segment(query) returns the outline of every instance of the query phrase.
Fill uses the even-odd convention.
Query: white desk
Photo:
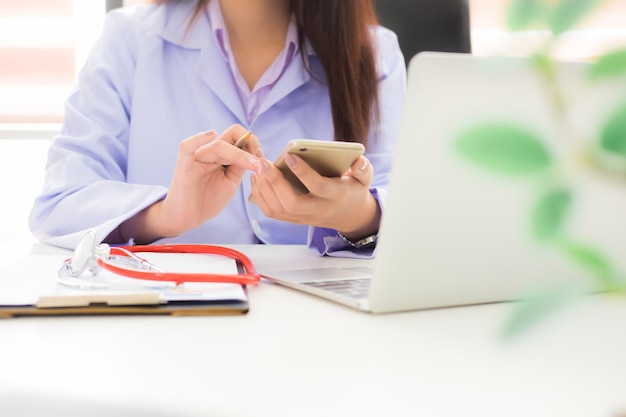
[[[497,337],[511,305],[501,304],[377,316],[369,315],[264,282],[250,291],[251,312],[246,316],[214,317],[108,317],[23,318],[0,320],[0,416],[154,416],[158,417],[223,416],[419,416],[622,417],[626,411],[626,300],[591,298],[510,343]],[[250,255],[261,271],[274,266],[274,258],[293,254],[295,258],[309,252],[301,247],[234,246]],[[26,273],[54,274],[60,256],[49,248],[36,246]],[[11,263],[25,255],[30,248],[14,248]]]

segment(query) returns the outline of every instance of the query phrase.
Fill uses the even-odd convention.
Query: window
[[[61,122],[63,118],[63,103],[75,82],[78,70],[83,63],[89,50],[99,35],[104,15],[104,0],[3,0],[0,6],[0,59],[3,64],[0,68],[0,123],[26,123],[37,122],[50,123]]]
[[[559,48],[556,52],[558,58],[569,60],[589,60],[610,49],[618,47],[626,47],[626,0],[604,0],[599,8],[572,31],[564,35],[559,44]],[[473,53],[477,55],[524,55],[532,52],[548,34],[540,31],[510,32],[506,27],[504,17],[510,0],[469,0],[472,32],[472,39]]]
[[[63,120],[65,100],[76,83],[78,73],[85,61],[93,45],[100,36],[107,6],[112,6],[123,1],[87,0],[1,0],[0,5],[0,87],[0,130],[11,131],[3,136],[13,136],[14,131],[25,125],[31,133],[39,128],[43,128],[42,135],[46,137],[51,129],[55,129]],[[138,0],[127,1],[127,5],[142,2]]]
[[[61,123],[63,119],[64,102],[76,82],[77,75],[95,41],[100,35],[107,5],[144,3],[151,0],[28,0],[1,0],[0,5],[0,98],[0,125],[5,124]],[[478,55],[505,54],[523,55],[529,53],[545,34],[538,32],[527,32],[513,33],[505,29],[504,21],[505,9],[510,0],[469,0],[470,8],[473,53]],[[566,35],[559,53],[560,57],[571,59],[589,59],[609,48],[619,45],[626,45],[626,0],[605,0],[604,6],[585,22],[581,28]]]

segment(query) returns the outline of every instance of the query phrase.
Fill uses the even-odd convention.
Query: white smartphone
[[[308,193],[308,189],[304,185],[293,173],[284,161],[285,154],[294,154],[299,156],[321,175],[325,177],[339,177],[348,170],[365,151],[364,146],[360,143],[350,142],[295,139],[289,142],[283,151],[275,161],[275,166],[279,168],[285,177],[292,185],[296,191],[303,193]]]

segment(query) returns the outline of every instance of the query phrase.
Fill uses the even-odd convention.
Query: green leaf
[[[551,157],[539,138],[532,133],[520,127],[507,124],[486,124],[467,130],[458,137],[456,143],[458,151],[469,160],[483,167],[503,174],[519,176],[536,173],[551,165]]]
[[[597,249],[585,244],[581,244],[569,241],[565,241],[560,243],[569,256],[578,264],[586,268],[592,272],[600,290],[612,290],[621,284],[614,274],[614,269],[609,259]]]
[[[526,299],[515,304],[511,315],[505,324],[502,333],[505,339],[511,339],[520,335],[558,312],[562,310],[568,305],[581,296],[581,291],[572,286],[563,286],[556,287],[545,289],[532,295],[527,296]]]
[[[550,26],[554,34],[557,36],[572,28],[604,0],[560,0],[553,11],[550,17]]]
[[[566,216],[570,208],[573,199],[572,194],[569,190],[563,189],[558,189],[546,193],[539,201],[534,210],[532,219],[534,235],[540,239],[547,239],[556,237],[559,233]]]
[[[606,151],[626,157],[626,104],[624,104],[609,118],[601,132],[600,145]]]
[[[554,61],[548,53],[544,52],[537,52],[531,56],[532,62],[539,72],[547,78],[551,78],[555,70],[554,65]]]
[[[599,57],[590,69],[589,74],[590,79],[595,80],[606,78],[626,75],[626,49],[620,49],[605,54]]]
[[[541,0],[512,0],[507,10],[506,20],[508,28],[514,31],[518,31],[523,30],[542,20],[545,13],[545,8]]]

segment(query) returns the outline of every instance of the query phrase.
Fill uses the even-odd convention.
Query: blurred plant
[[[580,266],[589,270],[594,278],[594,287],[604,292],[626,295],[626,278],[615,269],[608,257],[592,245],[578,241],[568,235],[564,228],[565,221],[575,200],[573,191],[554,169],[546,176],[547,169],[557,163],[557,156],[551,154],[542,138],[522,126],[495,121],[464,131],[457,140],[457,148],[462,155],[473,163],[498,174],[531,179],[541,172],[544,176],[538,192],[539,197],[531,217],[531,230],[536,239],[553,245]],[[507,10],[506,23],[511,30],[545,29],[551,34],[546,41],[533,55],[532,61],[549,91],[555,116],[566,129],[569,136],[577,136],[577,132],[567,125],[567,103],[559,87],[557,62],[553,57],[562,34],[572,29],[597,9],[606,0],[511,0]],[[573,158],[604,178],[623,182],[626,190],[626,89],[623,103],[610,114],[594,140],[572,137]],[[581,295],[580,289],[567,285],[542,290],[516,306],[516,310],[504,329],[505,337],[516,336]],[[589,68],[588,81],[597,84],[609,78],[626,77],[626,47],[598,56]]]

